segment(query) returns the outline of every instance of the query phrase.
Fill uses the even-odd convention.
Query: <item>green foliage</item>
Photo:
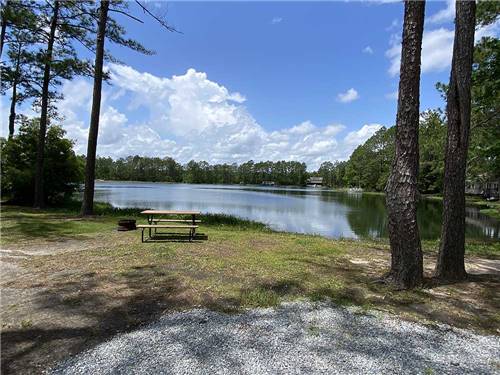
[[[110,158],[96,158],[96,178],[100,179],[113,180],[144,181],[161,182],[182,182],[182,166],[170,157],[163,158],[151,157],[130,156],[126,158],[121,158],[115,161]]]
[[[346,167],[345,178],[345,182],[347,186],[354,186],[369,190],[383,191],[388,177],[394,153],[394,146],[395,128],[393,127],[388,129],[384,127],[378,131],[362,145],[358,146],[354,151],[349,160]]]
[[[141,157],[136,155],[125,158],[121,158],[115,161],[110,158],[96,158],[96,178],[110,180],[122,180],[164,182],[175,182],[221,184],[235,184],[239,183],[252,184],[259,184],[265,181],[272,181],[280,185],[304,185],[308,176],[305,163],[290,161],[280,161],[276,162],[268,161],[255,163],[251,161],[239,165],[235,164],[218,164],[212,165],[205,161],[197,162],[193,160],[183,166],[170,157],[162,158]]]
[[[468,160],[468,179],[473,180],[488,180],[500,177],[500,90],[500,64],[498,63],[500,54],[500,40],[496,38],[483,38],[476,46],[474,52],[474,61],[472,77],[473,81],[472,96],[472,116],[471,135]]]
[[[500,49],[500,39],[491,37],[484,37],[474,46],[474,56],[472,74],[472,103],[471,124],[467,168],[467,180],[483,182],[498,178],[500,174],[500,129],[498,125],[500,121],[500,67],[499,61]],[[477,27],[482,27],[494,23],[500,17],[500,1],[486,1],[480,0],[477,5],[476,19]],[[438,82],[436,86],[442,97],[446,99],[448,85]]]
[[[279,161],[275,162],[271,161],[255,162],[251,160],[240,165],[237,169],[236,181],[247,184],[259,184],[265,181],[272,181],[280,185],[304,185],[308,177],[306,164],[295,161]]]
[[[8,196],[17,203],[30,204],[33,197],[37,140],[38,132],[38,120],[32,119],[21,124],[19,134],[8,140],[1,143],[2,161],[1,159],[2,196]],[[65,132],[60,126],[51,126],[48,131],[45,150],[46,164],[44,171],[44,193],[47,202],[54,204],[70,197],[83,180],[83,165],[81,159],[77,158],[72,148],[74,142],[64,137]]]
[[[318,172],[328,181],[332,180],[324,170],[331,170],[337,173],[332,185],[336,186],[359,187],[368,190],[383,191],[389,174],[394,154],[395,127],[387,128],[383,127],[363,144],[356,148],[347,163],[337,163],[335,168],[328,168],[335,165],[331,163],[323,163]],[[442,113],[438,109],[422,113],[421,117],[419,135],[420,169],[418,185],[421,193],[436,193],[441,192],[444,166],[444,146],[446,134],[446,129]]]
[[[419,152],[420,156],[418,185],[420,193],[439,193],[442,189],[444,169],[444,155],[446,132],[446,128],[442,113],[438,110],[424,112],[421,116],[419,135]]]
[[[328,161],[322,163],[316,174],[323,179],[323,184],[327,186],[336,187],[340,187],[344,186],[345,174],[346,170],[347,162],[341,162],[337,161],[333,162]]]
[[[499,18],[500,12],[500,1],[484,0],[479,0],[477,4],[476,15],[476,22],[477,26],[485,26],[493,23]]]

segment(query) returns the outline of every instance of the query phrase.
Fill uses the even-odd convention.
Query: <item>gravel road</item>
[[[295,302],[284,304],[275,309],[253,309],[239,315],[228,315],[200,309],[166,315],[151,325],[127,334],[120,335],[88,351],[67,360],[52,370],[54,374],[299,374],[500,374],[500,336],[484,336],[442,325],[427,326],[403,321],[381,313],[365,313],[355,308],[336,307],[326,303]]]

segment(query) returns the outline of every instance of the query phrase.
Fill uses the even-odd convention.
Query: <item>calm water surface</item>
[[[221,185],[199,185],[107,181],[96,183],[96,200],[109,203],[117,207],[135,207],[157,209],[175,209],[198,210],[208,213],[224,213],[265,223],[275,230],[319,234],[334,238],[387,237],[385,204],[383,195],[340,192],[330,191],[326,189]],[[467,207],[467,237],[472,238],[489,238],[500,239],[500,222],[487,216],[480,214],[477,208]],[[422,238],[429,239],[439,238],[441,222],[442,205],[440,201],[423,200],[419,207],[419,225]]]

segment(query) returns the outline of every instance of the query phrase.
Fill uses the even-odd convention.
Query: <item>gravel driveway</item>
[[[90,350],[64,362],[53,370],[53,374],[210,374],[400,374],[500,374],[500,337],[476,335],[468,331],[455,329],[443,325],[429,326],[407,322],[379,313],[366,314],[354,308],[343,308],[324,303],[285,303],[276,309],[253,309],[239,315],[228,315],[200,309],[166,315],[156,322],[139,330],[118,336]]]

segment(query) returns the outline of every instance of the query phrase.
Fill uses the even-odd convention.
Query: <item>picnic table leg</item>
[[[143,244],[144,240],[144,228],[142,228],[141,235],[141,241]]]
[[[192,217],[192,225],[194,226],[196,223],[196,215],[193,214]],[[192,228],[192,233],[190,233],[192,238],[193,240],[195,236],[195,228]]]

